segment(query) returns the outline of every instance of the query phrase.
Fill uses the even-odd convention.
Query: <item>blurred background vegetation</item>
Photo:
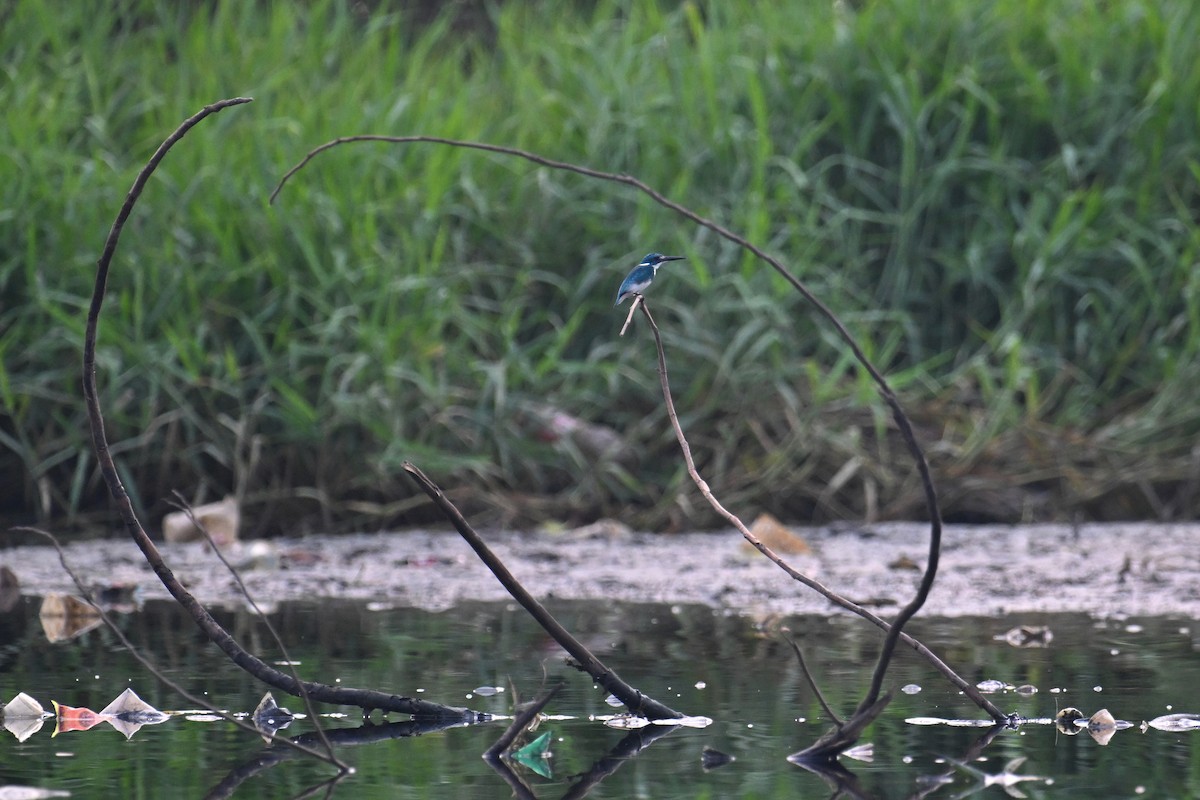
[[[104,236],[139,167],[181,119],[220,97],[251,95],[255,102],[208,119],[167,156],[124,231],[101,324],[97,373],[115,456],[136,502],[154,519],[172,488],[198,503],[237,492],[252,533],[383,528],[433,518],[398,467],[413,459],[485,524],[575,523],[606,516],[662,530],[715,524],[684,473],[659,395],[652,340],[639,322],[624,339],[611,301],[624,272],[650,249],[688,257],[663,269],[650,298],[664,332],[677,402],[701,469],[725,502],[747,518],[766,509],[792,522],[921,517],[921,489],[884,406],[832,332],[764,265],[627,190],[510,159],[431,145],[350,145],[321,156],[268,205],[274,183],[313,146],[342,134],[420,134],[486,140],[637,177],[777,254],[842,317],[893,383],[920,431],[950,520],[1194,518],[1200,510],[1200,11],[1191,0],[892,0],[876,2],[386,2],[214,3],[136,0],[100,4],[12,0],[0,13],[0,513],[8,520],[95,528],[109,519],[78,385],[85,310]]]

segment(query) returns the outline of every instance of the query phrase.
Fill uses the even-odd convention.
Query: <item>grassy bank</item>
[[[23,519],[80,518],[105,505],[77,386],[85,308],[104,235],[138,168],[178,121],[220,96],[257,98],[198,127],[162,164],[125,232],[100,330],[100,386],[115,455],[138,502],[155,514],[173,487],[198,500],[243,491],[250,525],[261,528],[384,526],[427,516],[398,467],[411,458],[489,520],[519,522],[614,515],[650,527],[710,524],[683,471],[661,408],[651,340],[641,329],[621,340],[611,298],[626,269],[649,249],[688,256],[661,273],[651,299],[665,333],[677,400],[701,467],[722,497],[749,516],[763,508],[795,520],[919,514],[918,483],[865,376],[795,295],[745,255],[627,191],[492,156],[428,146],[357,145],[329,152],[292,182],[274,207],[265,201],[276,180],[312,146],[339,135],[371,132],[485,139],[636,176],[776,252],[860,335],[918,422],[951,518],[1196,516],[1200,404],[1200,14],[1189,0],[1122,0],[1106,4],[1009,0],[844,4],[608,3],[575,12],[537,2],[509,2],[486,14],[414,21],[383,6],[363,15],[346,4],[171,3],[43,4],[18,0],[0,15],[0,105],[0,470],[6,515]],[[621,433],[628,455],[602,459],[576,438],[547,441],[551,408]]]

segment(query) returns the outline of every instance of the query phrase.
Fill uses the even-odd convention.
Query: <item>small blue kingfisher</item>
[[[665,256],[659,253],[650,253],[637,265],[630,272],[620,286],[614,306],[618,305],[629,297],[642,294],[651,284],[659,267],[667,261],[681,260],[685,257]]]

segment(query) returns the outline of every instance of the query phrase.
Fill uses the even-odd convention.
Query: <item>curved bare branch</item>
[[[426,143],[476,150],[520,158],[535,164],[592,178],[617,183],[635,189],[664,207],[750,252],[770,266],[801,294],[834,329],[862,367],[867,371],[890,410],[918,471],[924,492],[931,526],[929,548],[925,570],[916,594],[890,624],[875,618],[886,633],[869,689],[859,709],[876,708],[890,657],[903,632],[903,627],[922,607],[932,587],[938,567],[943,523],[935,489],[926,458],[916,438],[912,425],[890,385],[835,313],[817,297],[777,259],[742,236],[672,200],[631,175],[607,172],[549,158],[522,149],[483,142],[422,135],[398,136],[364,134],[337,138],[312,149],[304,158],[285,173],[271,194],[273,203],[288,181],[318,155],[340,145],[359,142],[377,142],[395,144]],[[997,719],[1005,719],[1004,715],[975,692],[972,698]],[[874,617],[863,609],[854,611],[868,619]],[[747,537],[751,544],[763,550],[753,537]],[[798,578],[799,574],[787,567],[788,574]],[[810,579],[801,579],[811,587]],[[772,559],[782,566],[782,560]]]
[[[137,176],[110,230],[97,266],[97,274],[87,318],[83,356],[83,388],[94,448],[102,474],[127,530],[162,583],[205,633],[234,663],[268,685],[297,696],[306,694],[317,701],[425,716],[453,716],[471,722],[484,716],[468,710],[380,692],[301,681],[268,665],[241,647],[176,578],[149,537],[137,516],[111,456],[98,397],[95,368],[97,332],[112,260],[123,228],[151,175],[172,147],[202,120],[226,108],[251,102],[251,98],[237,97],[214,102],[185,120],[158,148]]]

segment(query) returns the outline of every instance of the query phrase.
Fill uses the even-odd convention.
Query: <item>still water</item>
[[[776,631],[786,626],[800,642],[833,709],[848,712],[865,686],[880,638],[875,630],[848,616],[753,619],[699,606],[548,604],[552,611],[627,681],[684,713],[712,718],[706,729],[675,728],[632,758],[606,764],[613,771],[590,791],[590,797],[703,798],[827,797],[833,792],[823,780],[785,760],[826,730],[820,707],[802,680],[795,657]],[[920,620],[909,628],[973,682],[988,680],[1038,689],[992,695],[999,707],[1030,718],[1053,717],[1057,709],[1073,705],[1088,715],[1102,708],[1135,724],[1102,746],[1085,732],[1069,737],[1048,724],[1001,732],[971,765],[993,775],[1021,756],[1010,789],[1029,797],[1200,797],[1200,732],[1140,731],[1141,722],[1169,713],[1200,713],[1200,622],[1187,619],[1098,619],[1084,615]],[[441,613],[327,602],[283,605],[268,613],[304,677],[406,694],[503,715],[551,682],[566,682],[551,706],[538,732],[551,732],[550,778],[517,767],[539,798],[561,798],[627,735],[588,718],[614,713],[587,677],[565,665],[559,651],[522,611],[510,604],[466,604]],[[176,718],[125,737],[105,723],[87,731],[58,732],[53,718],[23,741],[0,729],[0,784],[69,792],[71,797],[293,797],[331,777],[332,769],[309,759],[265,759],[263,741],[227,723]],[[873,761],[844,760],[863,797],[1005,797],[1003,784],[946,761],[964,758],[986,730],[906,723],[913,717],[980,718],[982,714],[907,650],[889,673],[892,686],[919,685],[920,692],[898,694],[861,740],[873,744]],[[40,598],[28,598],[0,619],[0,701],[24,691],[50,710],[51,701],[100,710],[129,686],[159,710],[185,709],[191,705],[157,683],[103,627],[52,645],[39,619]],[[414,735],[405,727],[388,724],[375,713],[372,743],[343,747],[339,755],[356,769],[332,796],[363,798],[510,798],[513,791],[480,756],[505,729],[505,721]],[[226,661],[172,604],[156,601],[117,617],[127,636],[182,686],[231,711],[253,711],[265,689]],[[216,615],[242,643],[271,662],[280,659],[261,620],[245,609],[225,609]],[[997,638],[1016,625],[1048,626],[1053,635],[1046,647],[1017,648]],[[732,764],[706,771],[700,760],[706,746],[736,757]],[[330,730],[362,727],[360,711],[340,708],[349,716],[322,720]],[[313,731],[306,718],[286,729],[293,736]],[[280,704],[302,712],[299,699],[276,695]],[[479,696],[477,687],[501,687],[499,694]],[[941,774],[953,782],[929,783]]]

